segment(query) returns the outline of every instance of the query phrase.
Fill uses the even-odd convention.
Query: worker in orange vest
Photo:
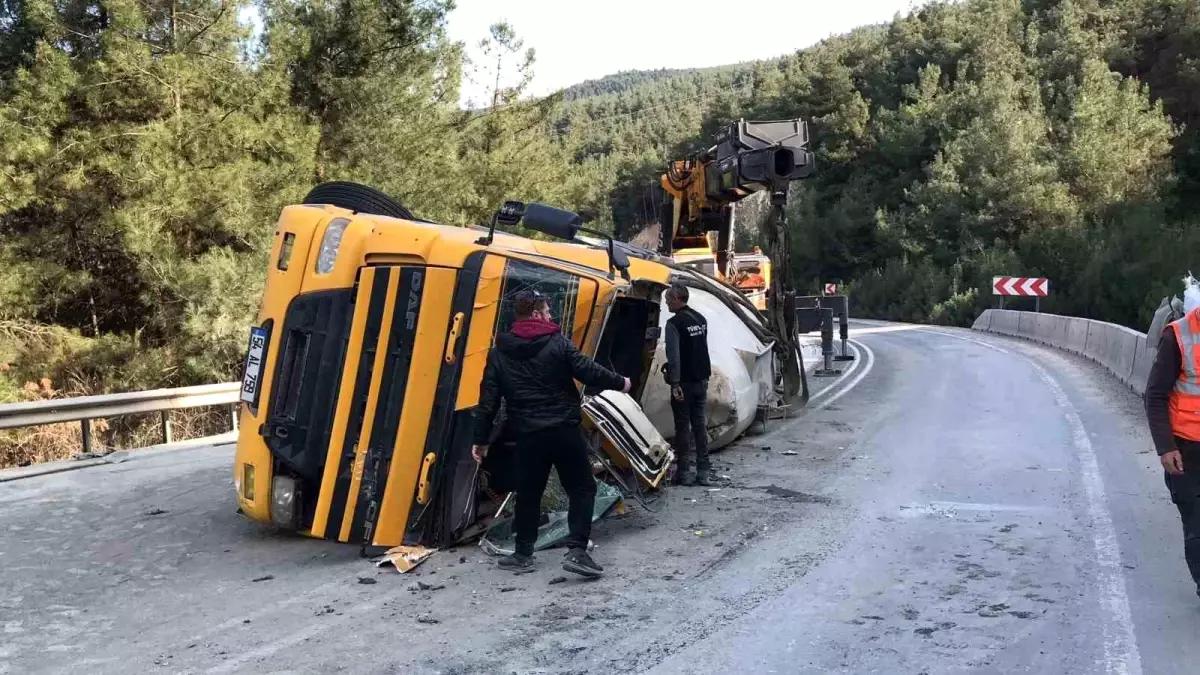
[[[1184,317],[1171,323],[1163,330],[1156,356],[1146,385],[1145,404],[1150,431],[1165,472],[1165,480],[1173,502],[1178,508],[1183,523],[1185,560],[1200,597],[1200,286],[1189,276],[1184,306]]]

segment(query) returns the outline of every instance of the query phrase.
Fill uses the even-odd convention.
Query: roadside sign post
[[[1004,299],[1009,296],[1028,297],[1035,297],[1035,311],[1040,313],[1040,298],[1049,296],[1049,280],[1045,278],[1034,278],[998,276],[993,278],[993,295],[999,296],[1000,309],[1004,309]]]

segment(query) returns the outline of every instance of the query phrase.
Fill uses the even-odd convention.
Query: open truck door
[[[588,420],[603,437],[602,450],[616,466],[633,472],[638,480],[649,487],[654,488],[659,486],[668,473],[673,456],[670,446],[644,413],[641,407],[630,395],[613,391],[606,391],[591,397],[584,402],[583,410]]]
[[[658,487],[668,472],[673,456],[669,445],[647,416],[638,402],[656,374],[652,369],[661,334],[660,322],[661,300],[667,284],[647,279],[632,279],[628,286],[619,288],[607,308],[601,337],[594,359],[602,365],[631,379],[634,388],[628,394],[612,391],[593,391],[586,388],[583,409],[588,423],[601,433],[602,441],[599,448],[611,462],[610,467],[632,472],[638,481],[650,488]]]

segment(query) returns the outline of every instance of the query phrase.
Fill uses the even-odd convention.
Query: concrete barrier
[[[986,311],[977,318],[972,327],[972,330],[987,332],[990,330],[990,325],[993,314],[987,311]]]
[[[1006,310],[987,310],[975,322],[973,329],[1027,339],[1083,356],[1103,366],[1118,379],[1140,394],[1144,394],[1146,381],[1156,353],[1157,343],[1148,343],[1146,335],[1119,325],[1082,318]]]
[[[1090,322],[1086,319],[1070,317],[1067,320],[1067,332],[1066,341],[1064,347],[1067,351],[1080,355],[1084,354],[1086,349],[1089,325]]]
[[[1024,338],[1036,341],[1037,337],[1038,316],[1036,313],[1022,312],[1017,312],[1018,316],[1018,328],[1017,335]]]
[[[1103,324],[1099,322],[1088,321],[1087,326],[1087,336],[1084,350],[1082,355],[1089,359],[1099,363],[1103,352],[1107,345],[1105,341],[1106,337]]]
[[[1037,320],[1036,338],[1038,342],[1050,345],[1061,345],[1066,344],[1069,319],[1061,316],[1048,314],[1039,314]]]
[[[1145,345],[1145,335],[1126,327],[1109,324],[1109,350],[1106,365],[1122,382],[1132,386],[1132,376],[1136,355],[1140,345]],[[1139,346],[1139,337],[1141,341]]]
[[[1007,335],[1014,336],[1018,335],[1018,328],[1019,312],[1008,310],[987,310],[993,313],[989,323],[990,327],[989,331]]]
[[[1156,354],[1156,348],[1148,345],[1148,340],[1146,336],[1138,335],[1137,344],[1132,372],[1128,383],[1139,395],[1144,395],[1149,373]]]

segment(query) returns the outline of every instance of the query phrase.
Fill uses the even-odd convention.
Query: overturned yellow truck
[[[585,391],[585,425],[596,456],[596,468],[624,471],[633,482],[652,487],[663,481],[673,456],[661,433],[638,405],[650,383],[660,381],[662,292],[668,283],[677,280],[719,299],[754,325],[752,333],[767,342],[771,338],[751,305],[738,306],[738,292],[702,275],[662,262],[653,253],[581,234],[577,215],[536,204],[508,203],[493,219],[491,229],[446,226],[420,220],[382,193],[351,183],[327,183],[316,187],[303,204],[285,207],[277,223],[259,315],[251,333],[243,374],[240,432],[233,474],[239,509],[248,517],[318,538],[379,547],[403,545],[446,546],[479,532],[476,525],[496,511],[470,453],[472,417],[489,348],[513,320],[512,297],[530,287],[549,297],[555,319],[584,353],[634,381],[632,393]],[[762,374],[748,395],[758,405],[771,397],[772,359],[758,349],[743,365]],[[541,241],[495,231],[497,225],[520,224],[569,241]]]

